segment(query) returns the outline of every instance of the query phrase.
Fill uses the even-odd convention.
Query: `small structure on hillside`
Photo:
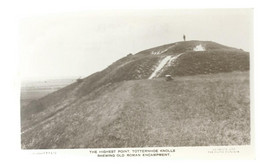
[[[173,80],[172,76],[170,75],[165,75],[165,79],[166,81],[170,81]]]

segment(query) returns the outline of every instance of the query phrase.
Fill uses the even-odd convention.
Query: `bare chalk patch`
[[[201,45],[197,45],[197,46],[193,48],[193,51],[205,51],[205,48],[200,44]]]
[[[148,79],[151,79],[155,77],[158,73],[167,63],[171,58],[171,56],[168,56],[163,59],[161,61],[158,66],[157,66],[155,70]]]
[[[157,76],[159,73],[166,65],[169,66],[180,56],[184,53],[180,53],[182,54],[178,54],[177,56],[171,56],[171,55],[166,57],[160,61],[159,65],[158,65],[154,71],[150,76],[148,79],[151,79]]]
[[[171,48],[175,46],[175,44],[169,47],[164,50],[154,51],[151,52],[152,55],[157,55],[162,54],[166,52]]]
[[[180,53],[182,54],[178,54],[177,56],[174,56],[169,60],[167,65],[169,66],[173,64],[176,59],[184,53]]]

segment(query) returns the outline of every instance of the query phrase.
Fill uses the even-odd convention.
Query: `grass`
[[[174,54],[181,53],[189,51],[193,51],[193,48],[198,45],[201,45],[208,50],[228,49],[232,49],[233,50],[234,48],[226,46],[210,41],[202,41],[192,40],[190,41],[181,41],[174,43],[164,45],[152,48],[145,50],[142,51],[137,53],[136,55],[145,55],[149,54],[153,51],[158,51],[156,50],[162,51],[169,48],[171,49],[166,52],[168,54]]]
[[[225,72],[240,71],[245,71],[249,70],[249,53],[236,49],[218,44],[213,42],[205,41],[187,41],[185,42],[179,42],[157,47],[151,49],[145,50],[133,55],[129,55],[115,62],[105,69],[99,72],[97,72],[83,79],[79,82],[72,83],[70,85],[32,102],[29,102],[32,100],[21,101],[21,121],[23,129],[32,123],[36,123],[51,116],[55,115],[56,111],[59,109],[70,106],[75,102],[84,97],[94,93],[93,91],[98,90],[102,87],[107,85],[125,81],[134,80],[147,79],[154,71],[162,58],[169,55],[176,55],[184,52],[184,54],[177,58],[172,66],[165,67],[159,73],[160,76],[168,75],[177,76],[185,76]],[[199,52],[193,52],[193,48],[198,45],[201,45],[207,49],[207,51]],[[165,51],[166,52],[158,55],[153,55],[151,51],[161,51]]]
[[[164,82],[160,80],[149,83],[145,81],[139,83],[132,94],[135,99],[126,103],[121,117],[114,123],[106,127],[106,132],[110,132],[110,135],[98,139],[101,141],[92,147],[124,147],[179,146],[198,146],[221,145],[244,145],[250,143],[250,123],[249,100],[249,95],[248,80],[245,73],[230,73],[232,74],[211,75],[182,78],[178,78],[173,82]],[[113,141],[110,137],[115,137]]]
[[[27,149],[58,148],[83,148],[138,147],[171,146],[193,146],[226,145],[245,145],[250,144],[250,105],[249,82],[249,72],[233,72],[231,73],[226,73],[203,75],[176,77],[173,81],[167,82],[163,79],[126,81],[110,84],[97,89],[73,103],[53,116],[35,126],[28,131],[22,134],[22,148]]]
[[[229,50],[210,50],[212,51],[194,52],[188,52],[179,57],[174,65],[174,66],[169,67],[160,75],[163,76],[166,74],[169,74],[173,76],[187,76],[201,74],[219,73],[223,72],[242,71],[248,71],[249,69],[249,53],[239,51]]]

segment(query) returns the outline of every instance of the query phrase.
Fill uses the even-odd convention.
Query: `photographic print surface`
[[[64,13],[33,17],[24,19],[20,26],[22,53],[21,60],[22,64],[21,111],[21,149],[67,149],[164,147],[238,146],[251,145],[250,78],[250,53],[252,42],[252,9],[246,9],[179,9],[171,10],[124,10],[96,11],[77,13]]]

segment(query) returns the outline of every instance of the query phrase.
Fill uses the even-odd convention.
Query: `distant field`
[[[47,95],[48,94],[60,89],[76,81],[73,79],[61,79],[59,80],[53,80],[39,81],[23,82],[21,88],[21,97],[20,102],[21,100],[21,106],[24,106],[31,102],[31,101],[36,100]]]
[[[173,81],[167,82],[162,78],[150,80],[139,80],[125,81],[107,85],[93,91],[93,93],[86,96],[71,104],[64,101],[63,108],[53,106],[53,111],[44,111],[35,116],[38,122],[23,130],[22,137],[22,148],[26,149],[59,148],[95,148],[128,147],[197,146],[240,145],[246,145],[250,144],[250,104],[249,71],[244,72],[237,72],[201,75],[180,77],[176,77]]]

